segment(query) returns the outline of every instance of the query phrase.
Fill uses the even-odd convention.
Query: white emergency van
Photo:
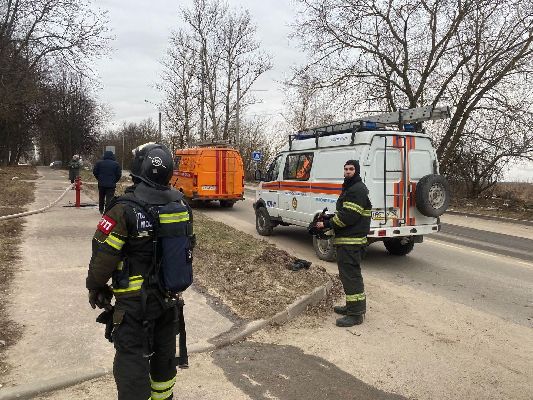
[[[450,199],[449,188],[446,179],[439,174],[436,153],[429,137],[420,128],[423,121],[448,118],[450,114],[448,107],[434,107],[430,106],[365,117],[361,120],[350,121],[312,128],[289,135],[289,143],[274,159],[265,173],[257,170],[256,179],[262,181],[257,190],[254,204],[257,233],[270,236],[277,225],[293,225],[307,227],[315,216],[327,208],[329,213],[333,213],[342,187],[344,163],[350,159],[360,160],[361,178],[368,188],[372,207],[371,227],[368,236],[369,243],[382,240],[386,248],[392,255],[407,255],[413,248],[415,243],[422,242],[423,236],[440,230],[439,216],[446,212]],[[332,262],[336,256],[332,240],[313,237],[313,244],[318,257]]]

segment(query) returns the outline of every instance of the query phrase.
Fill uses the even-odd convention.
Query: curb
[[[281,325],[296,317],[305,311],[309,305],[314,305],[326,297],[333,285],[332,281],[328,281],[325,285],[315,288],[310,294],[301,296],[288,306],[285,310],[278,313],[267,320],[262,319],[249,322],[238,330],[227,335],[223,334],[216,339],[211,339],[214,343],[206,345],[204,344],[194,345],[189,349],[188,354],[195,354],[207,352],[222,348],[239,341],[269,325]],[[17,386],[10,388],[0,389],[0,400],[29,399],[42,394],[63,389],[83,382],[101,377],[112,373],[112,369],[99,367],[89,370],[74,372],[67,377],[64,376],[38,382],[25,384],[23,389]]]
[[[527,220],[523,220],[505,217],[494,216],[474,213],[465,212],[461,211],[448,210],[444,213],[447,214],[456,215],[460,216],[471,217],[488,220],[518,224],[530,226],[533,226],[533,221]]]

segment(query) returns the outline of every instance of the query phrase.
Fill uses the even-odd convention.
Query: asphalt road
[[[365,275],[378,277],[399,285],[409,285],[430,293],[442,296],[453,302],[457,302],[527,327],[533,327],[533,299],[531,295],[533,287],[533,240],[475,229],[464,228],[448,224],[443,227],[443,233],[426,236],[424,243],[416,244],[414,250],[406,257],[389,256],[381,242],[371,245],[363,265]],[[336,264],[321,261],[315,256],[311,238],[303,228],[292,227],[276,227],[272,236],[267,239],[299,256],[316,263],[324,263],[330,272],[336,273]],[[198,210],[210,216],[251,234],[255,235],[255,220],[251,199],[236,203],[233,209],[221,209],[214,203]]]

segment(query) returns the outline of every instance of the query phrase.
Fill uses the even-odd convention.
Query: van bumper
[[[435,224],[425,225],[408,226],[394,227],[371,227],[369,233],[367,237],[379,240],[379,239],[395,237],[428,235],[426,234],[436,233],[440,231],[441,227],[440,223]]]
[[[192,200],[214,200],[212,201],[220,200],[237,201],[244,200],[244,195],[242,194],[227,194],[229,195],[220,194],[209,196],[198,194],[197,192],[193,192],[192,196]]]

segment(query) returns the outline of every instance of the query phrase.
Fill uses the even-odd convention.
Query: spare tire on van
[[[424,215],[430,217],[438,217],[446,211],[450,203],[450,191],[448,182],[444,176],[435,174],[429,174],[420,179],[416,186],[416,208]]]

